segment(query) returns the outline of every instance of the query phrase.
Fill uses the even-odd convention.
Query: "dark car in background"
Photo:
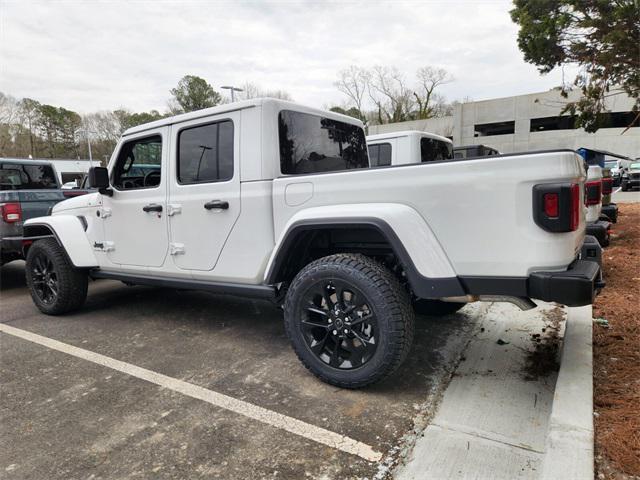
[[[22,245],[23,222],[30,218],[47,215],[53,205],[67,198],[87,193],[80,190],[61,190],[57,175],[53,166],[48,162],[43,161],[8,159],[0,158],[0,265],[15,260],[23,258]]]
[[[628,190],[640,187],[640,160],[635,162],[631,163],[622,176],[621,185],[622,191],[628,191]]]

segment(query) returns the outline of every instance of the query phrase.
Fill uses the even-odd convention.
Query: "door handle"
[[[163,209],[162,205],[158,204],[149,204],[143,207],[143,209],[144,212],[161,212],[164,210]]]
[[[204,208],[208,210],[216,209],[225,210],[229,208],[229,203],[226,201],[217,200],[213,200],[208,202],[204,204]]]

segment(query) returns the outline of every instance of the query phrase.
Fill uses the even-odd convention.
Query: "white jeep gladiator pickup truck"
[[[591,304],[599,285],[599,264],[577,258],[585,235],[583,188],[585,173],[581,158],[572,152],[563,152],[489,158],[482,161],[432,162],[422,164],[370,168],[362,124],[356,119],[279,100],[257,99],[197,111],[134,127],[125,132],[106,168],[96,167],[89,171],[89,185],[99,191],[56,204],[50,216],[31,219],[25,223],[26,277],[34,303],[42,312],[55,315],[79,308],[86,299],[88,279],[116,279],[129,284],[158,285],[272,299],[283,306],[286,331],[302,363],[322,380],[343,387],[361,387],[390,375],[405,359],[413,340],[413,302],[465,302],[481,300],[514,301],[526,308],[534,307],[531,298],[573,305]]]
[[[587,225],[586,231],[588,235],[594,236],[602,247],[608,247],[610,240],[610,234],[611,222],[602,213],[603,183],[603,170],[598,164],[588,165],[587,166],[587,178],[585,184],[585,203],[587,207],[586,219]]]
[[[413,164],[418,163],[454,159],[453,144],[448,138],[424,131],[399,131],[366,136],[371,167],[380,166]]]

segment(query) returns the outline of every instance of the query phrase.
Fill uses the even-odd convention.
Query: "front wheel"
[[[26,260],[26,281],[32,298],[36,306],[45,314],[54,315],[65,313],[79,308],[85,301],[87,295],[88,281],[88,276],[86,272],[76,269],[68,259],[63,249],[54,238],[48,238],[35,242],[29,249]]]
[[[622,182],[621,186],[621,190],[624,192],[628,191],[628,183],[626,182]]]
[[[379,381],[393,373],[405,359],[411,347],[414,331],[414,318],[407,292],[392,273],[379,263],[362,255],[338,254],[322,258],[305,266],[294,279],[287,293],[284,307],[285,329],[297,355],[306,368],[323,381],[343,388],[358,388]]]

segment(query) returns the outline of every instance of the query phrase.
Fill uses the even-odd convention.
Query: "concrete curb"
[[[570,478],[583,479],[594,478],[594,446],[593,401],[592,306],[568,309],[560,369],[556,385],[546,442],[545,451],[540,478],[545,479]]]

